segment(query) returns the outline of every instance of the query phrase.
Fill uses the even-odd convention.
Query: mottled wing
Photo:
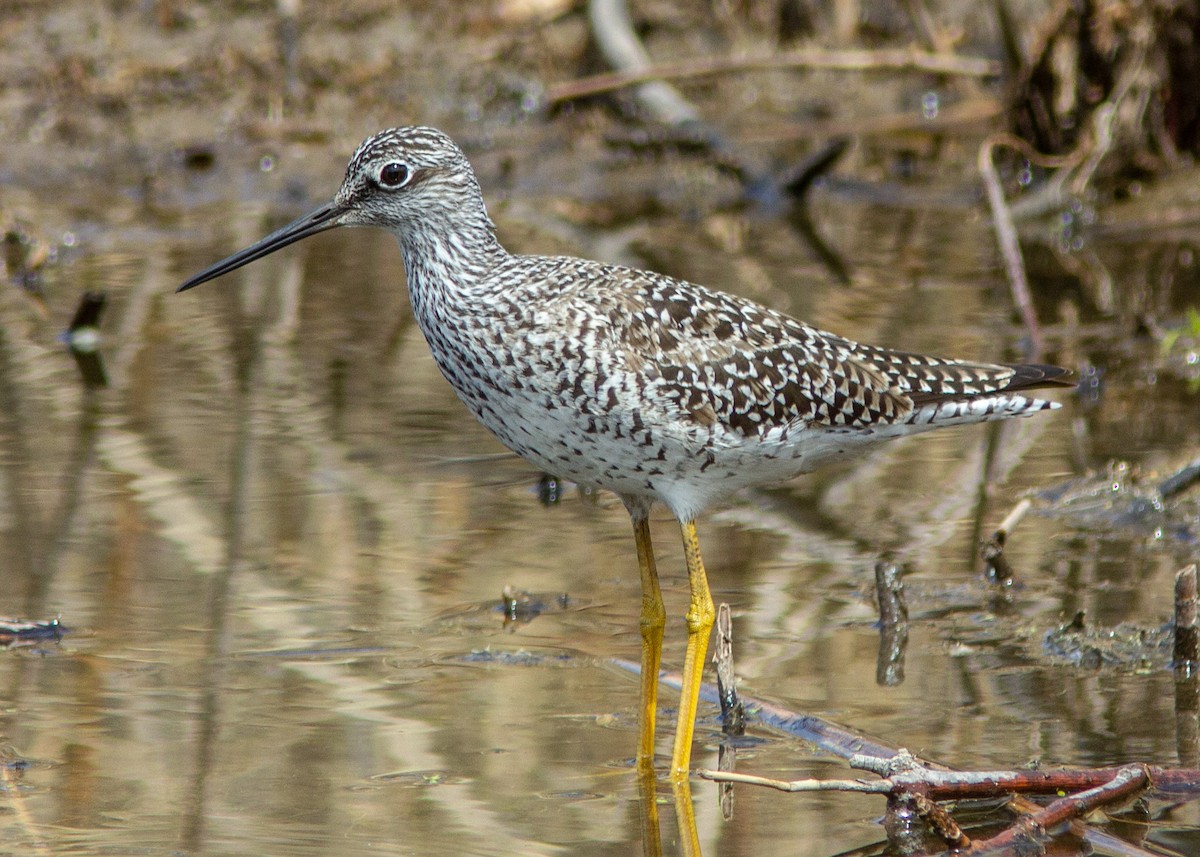
[[[944,360],[865,346],[817,329],[746,300],[667,278],[622,269],[620,293],[612,293],[614,331],[631,369],[641,374],[647,386],[701,425],[719,424],[747,436],[775,427],[799,425],[847,429],[903,423],[925,404],[947,401],[963,401],[1000,392],[1053,383],[1053,367],[1015,367]]]

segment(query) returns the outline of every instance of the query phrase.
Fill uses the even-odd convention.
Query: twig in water
[[[982,853],[1039,841],[1047,836],[1047,830],[1066,821],[1082,817],[1107,804],[1124,801],[1148,785],[1150,780],[1147,770],[1143,766],[1131,765],[1118,770],[1108,783],[1056,800],[1041,810],[1021,817],[1008,828],[991,839],[975,842],[975,851]]]
[[[981,548],[981,553],[990,579],[1001,584],[1008,584],[1013,578],[1012,570],[1004,554],[1004,548],[1009,535],[1031,507],[1032,501],[1027,497],[1017,503]]]
[[[824,752],[848,761],[874,757],[885,764],[901,753],[899,749],[815,715],[805,714],[756,698],[741,696],[747,720],[754,720],[769,728],[810,743]],[[706,682],[701,685],[700,698],[711,704],[719,704],[719,690],[712,682]],[[660,683],[678,690],[683,683],[680,674],[665,672],[660,675]],[[636,675],[640,672],[639,663],[615,658],[609,662],[619,668]]]
[[[1200,606],[1197,589],[1197,564],[1192,564],[1178,571],[1175,578],[1174,595],[1174,622],[1173,665],[1177,676],[1195,673],[1200,664]]]
[[[798,200],[804,200],[815,180],[826,174],[842,157],[851,145],[848,137],[837,137],[824,144],[789,171],[789,173],[781,178],[782,188],[792,197]]]
[[[1173,646],[1175,726],[1177,756],[1181,764],[1195,766],[1200,760],[1200,660],[1197,650],[1200,645],[1200,622],[1197,587],[1197,564],[1192,564],[1178,572],[1175,579],[1174,642]]]
[[[961,800],[991,798],[1012,794],[1053,794],[1076,792],[1077,797],[1119,781],[1132,770],[1143,776],[1139,788],[1158,784],[1159,777],[1167,788],[1184,788],[1180,783],[1191,783],[1191,793],[1195,794],[1200,771],[1134,765],[1117,768],[1043,769],[1034,770],[948,771],[916,765],[877,780],[828,780],[806,779],[786,781],[744,774],[705,770],[698,771],[705,779],[759,785],[786,792],[839,791],[878,794],[920,793],[933,800]]]
[[[713,660],[716,666],[718,688],[722,713],[722,730],[726,735],[741,736],[745,731],[745,717],[744,708],[737,695],[733,664],[731,612],[728,603],[721,603],[718,610]]]
[[[1197,591],[1197,564],[1193,563],[1178,572],[1175,579],[1174,596],[1174,633],[1173,652],[1176,735],[1177,755],[1182,765],[1196,765],[1200,757],[1200,598]]]
[[[922,818],[939,838],[955,849],[963,850],[971,847],[973,843],[954,819],[943,807],[923,794],[915,793],[913,797],[915,807]]]
[[[892,786],[885,780],[872,781],[862,780],[831,780],[809,779],[785,781],[748,774],[701,769],[697,772],[702,778],[720,782],[737,783],[762,786],[786,792],[836,791],[875,794],[889,794]]]
[[[1163,499],[1168,499],[1184,491],[1200,481],[1200,459],[1197,459],[1180,468],[1159,484],[1158,489],[1159,493]]]
[[[1182,766],[1195,768],[1200,764],[1200,670],[1193,669],[1188,673],[1177,668],[1175,672],[1174,691],[1174,704],[1177,758]]]
[[[897,686],[904,681],[904,659],[908,638],[908,613],[903,591],[903,584],[899,568],[893,563],[878,562],[875,567],[876,596],[880,614],[880,646],[877,658],[876,681],[882,686]]]

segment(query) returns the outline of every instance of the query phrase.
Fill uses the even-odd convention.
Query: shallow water
[[[92,241],[46,271],[47,319],[39,318],[16,288],[4,290],[3,384],[7,392],[2,598],[10,614],[60,618],[72,630],[60,644],[3,653],[4,739],[31,767],[9,773],[5,841],[54,853],[628,853],[642,844],[642,805],[630,764],[635,738],[636,681],[608,660],[637,658],[638,579],[627,517],[612,497],[567,495],[552,508],[538,503],[535,472],[499,448],[458,406],[408,317],[398,256],[387,235],[348,231],[314,240],[183,296],[171,292],[185,274],[267,231],[276,220],[232,199],[186,207],[139,230],[99,220]],[[977,515],[987,531],[1023,491],[1062,481],[1074,472],[1072,425],[1084,425],[1093,467],[1115,454],[1153,463],[1170,460],[1179,436],[1117,431],[1139,378],[1115,372],[1104,398],[1086,410],[1068,393],[1063,410],[1005,431],[982,511],[978,505],[988,429],[950,431],[881,449],[849,469],[813,476],[785,490],[739,496],[700,524],[716,600],[733,605],[737,667],[744,692],[833,719],[958,767],[1117,763],[1128,760],[1176,761],[1171,677],[1162,669],[1083,669],[1042,659],[1039,636],[1082,606],[1095,624],[1164,621],[1177,555],[1150,536],[1076,533],[1057,518],[1030,516],[1009,544],[1022,584],[1008,613],[994,613],[974,558]],[[999,359],[1016,336],[992,272],[977,269],[987,250],[985,225],[960,213],[923,211],[900,242],[896,213],[824,196],[820,204],[834,244],[853,249],[854,286],[832,286],[777,222],[747,220],[745,252],[716,249],[670,217],[635,224],[639,242],[688,250],[677,273],[743,292],[757,281],[763,298],[849,335],[911,349]],[[790,796],[741,787],[732,821],[722,821],[712,783],[693,783],[698,841],[704,853],[834,853],[880,840],[881,803],[859,796]],[[870,567],[884,554],[904,562],[914,622],[901,685],[877,686]],[[109,291],[103,345],[112,387],[82,394],[71,360],[53,339],[82,285]],[[781,735],[751,728],[758,742],[739,754],[739,769],[772,776],[842,775],[842,768]],[[653,523],[670,614],[665,666],[679,667],[686,584],[674,525],[662,515]],[[1142,421],[1182,433],[1188,398],[1137,397]],[[527,624],[505,623],[498,596],[505,585],[534,594],[547,608]],[[718,724],[705,706],[694,764],[713,767]],[[660,783],[663,850],[681,849],[668,789]],[[892,276],[914,245],[930,270]],[[665,689],[661,752],[669,752],[671,692]],[[1172,822],[1197,823],[1189,805]]]
[[[567,490],[553,507],[538,502],[538,475],[475,425],[438,374],[408,311],[399,255],[388,235],[346,230],[316,238],[184,295],[172,294],[179,281],[333,193],[349,148],[222,138],[205,161],[147,142],[129,165],[109,150],[94,171],[6,170],[4,213],[54,249],[39,303],[11,282],[0,289],[0,615],[59,618],[71,630],[60,643],[0,651],[0,742],[10,748],[0,792],[0,854],[559,854],[687,853],[689,836],[666,782],[657,784],[658,836],[647,836],[648,805],[632,771],[637,680],[612,661],[638,659],[639,580],[628,518],[614,497]],[[699,522],[714,598],[733,606],[736,667],[744,693],[826,717],[958,768],[1198,762],[1162,657],[1089,666],[1047,654],[1043,637],[1083,609],[1090,627],[1159,626],[1169,617],[1172,574],[1195,552],[1195,511],[1122,519],[1102,490],[1088,517],[1044,502],[1018,526],[1007,547],[1019,584],[1001,600],[982,578],[976,547],[1021,496],[1127,459],[1152,482],[1200,449],[1194,393],[1147,340],[1128,335],[1145,307],[1175,319],[1199,294],[1188,234],[1169,243],[1092,243],[1120,287],[1109,316],[1070,308],[1095,302],[1034,267],[1054,362],[1105,369],[1098,397],[1055,394],[1065,408],[1003,429],[950,430],[877,449],[850,466],[733,499]],[[811,217],[853,273],[842,287],[781,217],[721,207],[730,189],[693,162],[622,155],[548,123],[465,136],[504,239],[515,251],[573,252],[646,266],[753,297],[845,335],[898,348],[980,359],[1018,359],[1023,332],[1014,324],[987,222],[953,178],[885,204],[830,185],[815,193]],[[835,854],[883,841],[881,800],[736,789],[734,818],[723,821],[714,784],[692,782],[695,835],[703,854]],[[903,563],[912,623],[901,683],[880,686],[871,570],[881,556]],[[102,348],[111,386],[87,393],[58,337],[84,288],[108,293]],[[738,770],[776,777],[847,776],[842,763],[754,724]],[[663,514],[653,524],[670,619],[664,667],[679,669],[687,588],[676,526]],[[1196,804],[1184,804],[1123,835],[1198,849]],[[714,707],[703,706],[693,764],[714,768],[720,733]],[[526,622],[506,622],[500,595],[508,585],[546,608]],[[670,751],[673,691],[661,691],[660,768]]]

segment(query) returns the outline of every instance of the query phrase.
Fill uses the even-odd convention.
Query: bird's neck
[[[439,218],[438,213],[430,213],[419,227],[397,234],[406,271],[409,288],[414,304],[450,302],[476,294],[490,283],[489,273],[509,255],[497,240],[491,220],[481,205],[476,210],[449,212]]]

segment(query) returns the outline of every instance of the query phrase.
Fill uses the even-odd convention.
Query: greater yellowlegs
[[[1024,394],[1028,389],[1063,384],[1066,370],[1051,366],[974,363],[916,355],[858,344],[744,299],[658,274],[579,258],[510,255],[498,242],[475,175],[461,149],[443,133],[423,126],[384,130],[364,141],[351,159],[334,200],[187,280],[178,290],[190,289],[308,236],[339,226],[376,226],[392,231],[400,245],[413,312],[441,370],[465,405],[503,443],[543,471],[617,493],[632,517],[642,584],[638,766],[653,766],[656,695],[665,617],[647,518],[653,502],[665,504],[681,524],[690,589],[683,683],[671,763],[675,778],[687,776],[705,650],[714,613],[694,521],[703,508],[737,489],[790,478],[861,450],[867,444],[945,426],[1022,416],[1058,406]]]

